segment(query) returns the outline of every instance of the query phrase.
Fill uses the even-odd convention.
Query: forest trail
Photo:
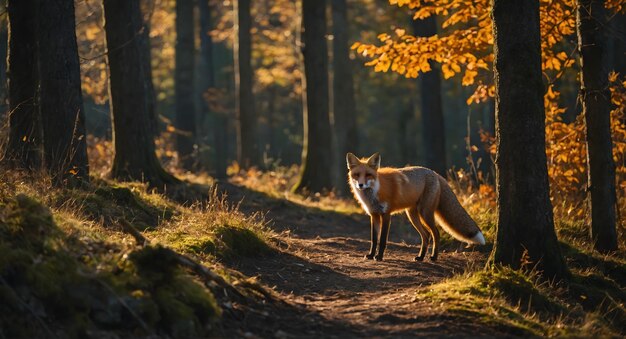
[[[442,307],[415,298],[416,291],[472,268],[479,269],[484,263],[486,255],[477,251],[466,251],[457,245],[441,254],[438,261],[414,262],[413,258],[419,249],[417,233],[402,226],[401,216],[393,217],[390,241],[383,263],[362,258],[369,248],[369,218],[365,215],[349,215],[306,207],[232,185],[225,185],[229,201],[240,202],[240,210],[246,213],[263,210],[271,228],[277,231],[280,253],[268,256],[242,259],[228,265],[249,276],[257,277],[260,283],[275,290],[290,307],[277,308],[269,314],[245,314],[243,330],[228,332],[250,337],[256,335],[277,337],[308,336],[339,337],[354,336],[359,337],[382,336],[404,337],[427,336],[505,334],[506,329],[490,328],[456,316],[447,315]]]

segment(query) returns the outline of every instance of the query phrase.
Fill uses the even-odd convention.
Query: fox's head
[[[372,157],[360,159],[351,153],[347,153],[346,157],[347,165],[349,172],[349,184],[355,189],[363,190],[367,188],[374,188],[378,179],[378,175],[377,173],[380,166],[381,158],[378,152],[370,156]]]

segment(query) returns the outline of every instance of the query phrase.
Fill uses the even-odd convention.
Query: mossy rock
[[[211,292],[201,284],[178,268],[174,260],[163,249],[150,247],[131,253],[130,261],[122,259],[121,255],[111,255],[92,251],[77,239],[73,239],[56,226],[51,210],[36,200],[24,195],[4,199],[0,210],[0,337],[84,337],[91,333],[127,336],[158,335],[180,337],[198,337],[210,335],[221,312]],[[93,257],[88,260],[81,259],[86,252]]]
[[[214,238],[210,236],[193,236],[182,234],[178,234],[169,238],[168,241],[174,249],[189,253],[192,253],[198,255],[208,255],[217,256],[217,249]]]
[[[176,338],[196,337],[206,335],[212,330],[221,313],[220,309],[212,293],[189,276],[183,273],[170,251],[160,246],[149,246],[132,253],[129,257],[135,268],[140,278],[138,282],[143,291],[153,296],[154,301],[158,307],[159,319],[157,327]]]
[[[215,228],[214,233],[216,241],[218,254],[223,257],[230,257],[245,256],[247,257],[264,255],[270,253],[272,249],[258,232],[248,228],[222,225]]]

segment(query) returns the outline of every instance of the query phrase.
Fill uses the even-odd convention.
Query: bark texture
[[[234,57],[236,97],[237,125],[237,155],[238,161],[244,168],[256,165],[259,165],[259,152],[257,144],[257,121],[254,109],[254,100],[252,86],[253,73],[251,63],[251,34],[250,36],[251,25],[250,0],[238,0],[233,2],[235,7],[234,14],[234,22],[236,33],[233,49]]]
[[[421,83],[421,111],[423,130],[423,139],[424,165],[445,177],[447,176],[447,170],[445,144],[445,130],[442,104],[441,81],[440,67],[431,61],[430,65],[432,69],[430,72],[423,73],[418,79]],[[416,36],[429,37],[437,34],[437,25],[435,16],[431,16],[422,20],[413,20],[413,28]]]
[[[8,41],[8,22],[0,28],[0,119],[4,119],[7,108],[8,99],[7,72]],[[6,5],[6,1],[4,1],[5,7]]]
[[[543,101],[539,20],[539,1],[494,0],[491,15],[493,20],[494,38],[496,101],[496,122],[497,151],[496,160],[497,176],[498,214],[497,237],[491,259],[494,263],[519,268],[528,263],[529,269],[535,267],[550,279],[566,277],[568,272],[560,250],[554,228],[552,208],[549,197],[549,187],[545,149],[545,115]]]
[[[611,105],[608,84],[607,52],[605,42],[604,28],[608,25],[606,21],[604,6],[604,1],[588,0],[577,0],[577,24],[581,71],[581,87],[580,94],[586,125],[586,131],[588,174],[589,191],[591,195],[591,234],[595,249],[602,253],[617,250],[616,217],[615,165],[613,161],[610,118]]]
[[[81,87],[80,68],[75,30],[75,12],[73,0],[37,0],[38,5],[37,32],[38,37],[39,93],[43,140],[44,159],[45,165],[52,177],[54,185],[65,184],[78,180],[89,180],[89,171],[86,147],[86,141],[85,120]]]
[[[41,142],[42,138],[38,105],[38,73],[36,49],[37,45],[35,6],[36,0],[10,0],[7,7],[9,22],[8,62],[7,69],[8,74],[9,136],[4,159],[14,166],[27,169],[37,169],[41,164]]]
[[[332,185],[332,152],[331,148],[332,142],[332,137],[329,117],[328,64],[327,44],[325,36],[326,32],[326,1],[314,0],[302,0],[303,33],[302,31],[305,78],[303,82],[306,103],[303,110],[304,135],[301,174],[298,182],[294,187],[295,191],[321,192],[325,189],[330,189]]]
[[[228,151],[227,148],[228,119],[226,115],[218,112],[213,112],[208,102],[208,98],[203,96],[209,93],[214,96],[214,91],[216,88],[216,71],[213,53],[214,49],[214,43],[209,33],[213,28],[211,17],[211,8],[208,0],[198,0],[199,17],[200,25],[200,64],[202,65],[203,73],[201,77],[203,79],[201,91],[203,94],[202,107],[202,115],[209,120],[212,125],[213,135],[214,163],[213,174],[216,178],[221,179],[226,178],[227,158]]]
[[[336,140],[335,167],[334,171],[338,176],[335,187],[338,193],[345,195],[349,193],[345,172],[344,160],[347,152],[358,152],[358,138],[356,120],[356,109],[352,65],[349,54],[349,29],[346,0],[332,0],[333,52],[333,106],[334,128]]]
[[[147,107],[145,82],[146,78],[142,54],[142,43],[140,37],[142,26],[142,16],[138,0],[103,0],[106,40],[108,53],[107,58],[110,73],[109,94],[112,117],[113,140],[115,152],[111,173],[112,177],[121,180],[135,180],[147,182],[153,187],[161,187],[169,183],[179,182],[164,170],[156,157],[152,129],[149,123],[150,119]]]
[[[176,112],[176,127],[178,131],[176,138],[178,155],[183,168],[190,170],[194,167],[194,148],[196,132],[194,90],[195,47],[194,46],[194,0],[176,0],[176,31],[177,35],[176,42],[175,96]]]
[[[149,116],[149,121],[153,136],[154,137],[158,137],[159,133],[158,120],[156,109],[157,100],[153,82],[151,59],[152,61],[151,52],[151,47],[149,34],[150,32],[150,24],[148,16],[144,15],[140,38],[141,42],[142,59],[145,79],[144,80],[144,85],[146,92],[146,106]]]

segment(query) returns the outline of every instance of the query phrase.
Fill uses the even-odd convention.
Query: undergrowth
[[[188,254],[224,276],[227,281],[241,280],[250,285],[247,279],[220,266],[216,259],[264,255],[272,252],[271,234],[259,215],[245,216],[214,191],[206,201],[189,206],[177,204],[137,183],[120,183],[97,179],[79,189],[51,189],[45,177],[3,171],[0,180],[0,337],[42,337],[129,336],[202,337],[219,334],[222,306],[217,300],[213,284],[183,267],[166,247]],[[143,234],[151,243],[139,244],[119,226],[126,221]],[[240,295],[253,296],[259,293],[242,290]]]
[[[418,291],[415,299],[429,302],[441,307],[442,311],[475,323],[479,323],[510,334],[522,336],[574,336],[578,337],[619,336],[625,334],[626,314],[625,306],[626,294],[621,286],[611,279],[598,274],[575,271],[570,281],[553,284],[541,280],[536,273],[519,271],[504,267],[498,267],[490,269],[476,271],[457,276]]]

